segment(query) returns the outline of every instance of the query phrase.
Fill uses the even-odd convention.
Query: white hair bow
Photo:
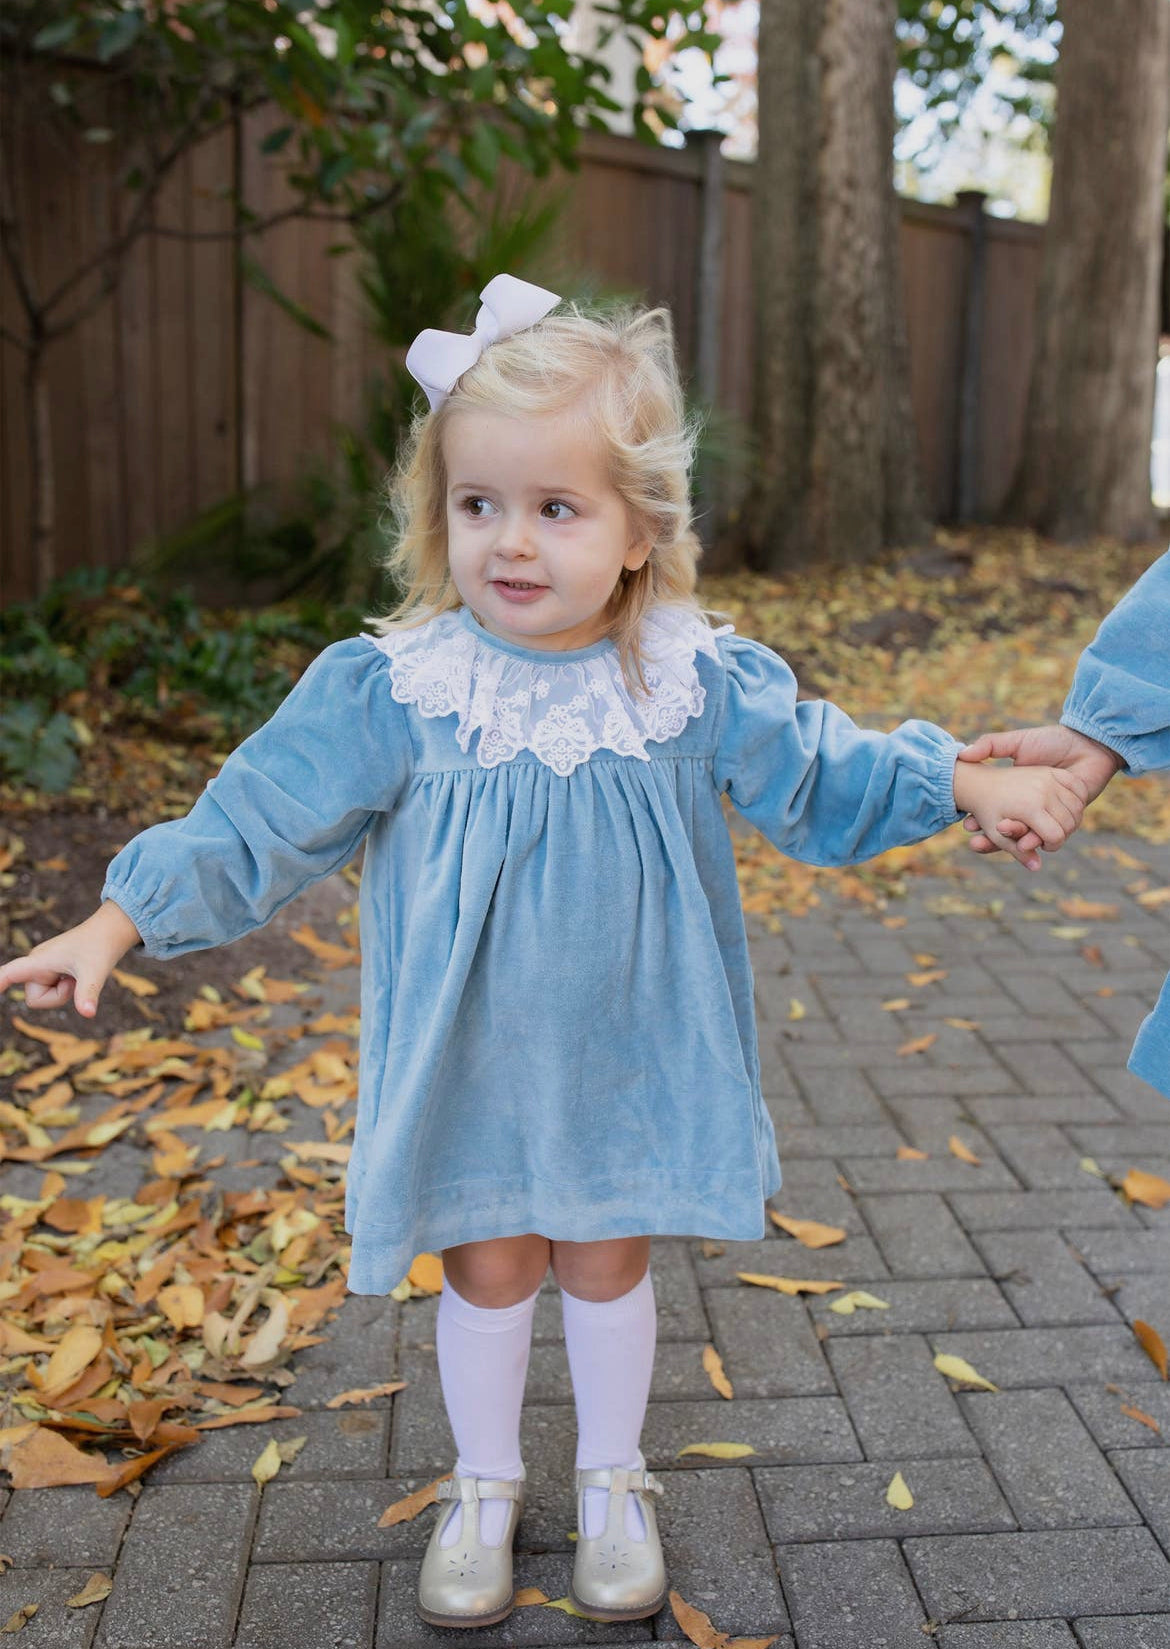
[[[409,372],[423,387],[432,411],[445,399],[459,377],[473,366],[487,345],[538,322],[561,301],[558,295],[505,273],[495,276],[480,293],[481,305],[470,336],[428,328],[417,334],[404,361]]]

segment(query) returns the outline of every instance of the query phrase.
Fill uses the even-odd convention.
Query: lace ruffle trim
[[[443,613],[423,625],[366,639],[389,659],[393,699],[414,705],[424,717],[458,714],[457,739],[462,751],[469,751],[472,733],[479,732],[476,760],[485,768],[495,767],[526,749],[562,777],[602,749],[648,761],[647,742],[663,742],[680,734],[689,718],[701,716],[706,696],[694,661],[699,651],[718,659],[715,638],[734,631],[730,623],[713,630],[698,613],[662,606],[649,610],[643,621],[644,672],[651,698],[631,694],[622,673],[616,649],[569,661],[527,660],[492,646],[467,627],[456,611]]]

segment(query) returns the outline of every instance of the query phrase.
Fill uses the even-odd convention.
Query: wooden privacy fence
[[[241,132],[222,131],[182,162],[159,200],[155,231],[133,246],[120,287],[48,354],[58,569],[123,565],[136,548],[244,487],[291,484],[309,456],[329,457],[335,423],[361,424],[363,380],[378,361],[358,284],[356,256],[331,256],[337,225],[291,219],[247,244],[278,287],[331,331],[332,342],[313,336],[240,276],[229,240],[206,238],[231,226],[223,191],[240,169],[245,199],[258,215],[278,210],[288,197],[278,157],[262,157],[257,145],[274,118],[247,116]],[[1004,496],[1020,444],[1043,230],[986,216],[969,196],[953,209],[903,201],[902,229],[914,410],[927,497],[937,519],[992,515]],[[651,149],[625,137],[591,132],[582,138],[580,171],[550,185],[569,194],[556,252],[562,266],[671,306],[686,368],[729,410],[751,419],[751,163],[718,161],[711,139],[696,134],[686,150]],[[50,127],[14,133],[18,201],[37,290],[49,292],[108,238],[129,206],[116,181],[117,157],[96,147],[79,167],[75,150],[58,151]],[[0,590],[6,603],[29,598],[36,585],[30,558],[29,456],[21,353],[6,343],[0,355]],[[0,280],[0,304],[9,330],[22,329],[16,297],[6,273]],[[699,326],[699,289],[716,297],[710,331]],[[530,186],[514,171],[500,183],[508,191]]]

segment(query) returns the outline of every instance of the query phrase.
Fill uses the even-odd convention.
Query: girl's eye
[[[488,501],[479,495],[466,498],[463,502],[463,507],[473,519],[482,519],[482,512],[476,506],[486,506]]]
[[[556,520],[565,520],[575,513],[565,502],[558,500],[550,500],[543,507],[546,509],[553,509],[567,511],[566,515],[559,515],[553,518]]]

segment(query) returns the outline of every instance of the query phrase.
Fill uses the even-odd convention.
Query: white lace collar
[[[701,715],[706,695],[694,661],[699,651],[718,659],[715,638],[733,631],[731,623],[714,629],[694,610],[659,603],[644,615],[642,637],[644,675],[652,696],[631,695],[622,673],[617,646],[609,639],[562,653],[530,649],[498,639],[483,628],[466,607],[440,614],[422,625],[367,639],[390,660],[392,697],[429,717],[458,714],[456,738],[465,753],[474,732],[480,732],[476,753],[478,764],[489,769],[527,749],[563,777],[601,748],[648,761],[646,741],[663,742],[681,733],[689,718]]]

